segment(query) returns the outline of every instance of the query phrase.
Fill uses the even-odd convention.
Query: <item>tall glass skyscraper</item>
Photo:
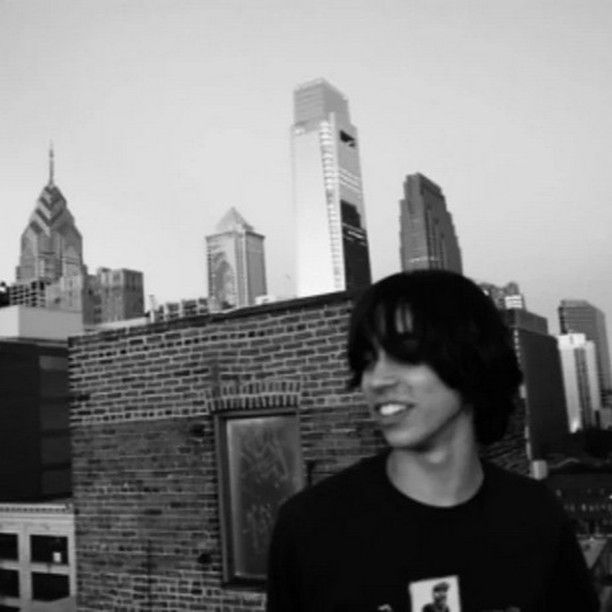
[[[462,273],[462,262],[460,249],[451,214],[447,208],[445,199],[440,187],[420,173],[406,176],[404,184],[404,198],[400,202],[400,251],[401,269],[407,271],[421,269],[443,269]]]
[[[322,78],[299,86],[294,93],[294,123],[292,127],[293,194],[296,230],[296,292],[299,297],[364,287],[371,283],[371,276],[363,197],[357,130],[350,120],[347,98]]]
[[[558,336],[558,344],[563,374],[563,380],[570,430],[573,433],[581,429],[601,426],[601,392],[598,378],[595,342],[587,339],[584,333],[568,333]]]
[[[562,334],[581,333],[585,335],[587,340],[592,341],[595,345],[599,383],[602,393],[606,394],[612,390],[612,377],[605,317],[604,313],[596,307],[584,300],[562,299],[558,308],[560,328]]]

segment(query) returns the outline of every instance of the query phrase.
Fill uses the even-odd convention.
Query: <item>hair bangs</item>
[[[513,410],[522,375],[509,331],[491,299],[472,281],[457,273],[440,270],[418,270],[391,275],[369,287],[356,302],[351,315],[347,350],[352,377],[350,383],[352,387],[360,386],[363,374],[376,360],[381,349],[399,362],[429,365],[447,386],[458,391],[465,402],[473,407],[476,438],[484,445],[501,439]]]
[[[351,386],[358,386],[364,369],[374,361],[380,348],[392,357],[399,361],[413,364],[421,363],[425,360],[424,339],[424,334],[415,324],[415,319],[409,302],[402,296],[397,296],[394,300],[384,299],[382,295],[380,300],[367,305],[363,316],[359,318],[357,326],[352,331],[348,348],[348,356],[351,369],[355,374],[351,381]]]

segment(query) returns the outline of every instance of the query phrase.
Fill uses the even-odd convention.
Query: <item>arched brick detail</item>
[[[220,386],[216,397],[212,401],[212,412],[217,412],[235,410],[254,410],[272,408],[297,407],[299,403],[301,384],[299,380],[289,380],[269,379],[260,381],[253,381],[246,383],[227,383]]]

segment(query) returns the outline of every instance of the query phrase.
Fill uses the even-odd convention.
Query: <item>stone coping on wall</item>
[[[101,338],[108,340],[116,338],[134,336],[195,327],[202,327],[213,323],[268,314],[276,314],[283,311],[292,311],[346,301],[352,301],[359,292],[355,291],[340,291],[312,296],[296,298],[224,311],[196,315],[167,321],[153,322],[142,325],[136,325],[113,329],[97,329],[85,334],[68,337],[69,346],[88,344]]]
[[[73,514],[74,510],[72,501],[60,501],[54,502],[0,502],[0,514],[14,513],[23,514]]]

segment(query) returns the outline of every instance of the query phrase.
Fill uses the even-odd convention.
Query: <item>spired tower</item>
[[[54,152],[51,146],[49,153],[49,178],[38,199],[27,226],[22,234],[19,263],[16,269],[16,282],[7,289],[9,304],[69,311],[82,313],[83,324],[93,324],[143,316],[143,276],[141,272],[126,269],[112,270],[100,268],[96,276],[89,275],[83,260],[83,244],[82,237],[68,208],[66,199],[54,182]]]
[[[300,297],[364,287],[371,283],[370,263],[366,228],[357,130],[350,120],[348,101],[342,93],[322,78],[299,86],[294,93],[294,123],[292,129],[293,194],[296,230],[296,294]]]
[[[27,226],[22,234],[19,263],[16,269],[16,281],[9,289],[9,303],[13,304],[48,308],[82,313],[84,323],[94,323],[95,297],[90,290],[87,269],[83,261],[82,237],[68,208],[66,199],[54,182],[54,154],[52,146],[49,152],[49,178],[38,199]]]
[[[67,202],[61,191],[54,183],[54,154],[52,146],[49,152],[49,181],[43,189],[37,201],[36,206],[30,217],[28,224],[21,237],[21,248],[19,264],[16,268],[16,283],[21,284],[36,280],[51,284],[63,277],[69,278],[86,274],[83,262],[82,236],[75,224],[74,218],[67,207]]]

